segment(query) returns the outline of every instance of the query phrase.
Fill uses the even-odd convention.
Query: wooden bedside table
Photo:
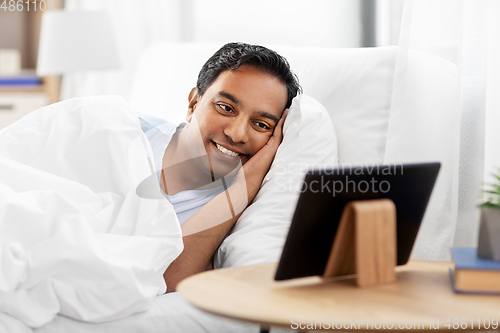
[[[316,328],[328,329],[326,323],[335,324],[342,323],[343,327],[333,329],[337,331],[350,329],[351,321],[356,325],[352,329],[368,331],[387,331],[402,329],[423,332],[452,331],[459,325],[466,326],[467,331],[483,329],[489,324],[490,330],[496,321],[496,330],[500,332],[500,296],[457,294],[452,291],[448,271],[452,267],[452,263],[411,261],[407,265],[397,267],[397,283],[368,288],[357,288],[354,277],[325,281],[318,276],[278,282],[273,280],[277,264],[269,264],[227,269],[220,269],[198,274],[184,280],[178,286],[179,293],[195,306],[208,312],[236,319],[257,323],[262,327],[279,326],[308,331],[307,323],[319,322]],[[371,328],[368,321],[373,323]]]
[[[49,104],[49,96],[39,87],[31,89],[23,89],[25,90],[2,87],[0,89],[0,130],[4,128],[18,120],[29,113],[37,109],[45,106]]]

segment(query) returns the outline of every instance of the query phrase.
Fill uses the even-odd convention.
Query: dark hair
[[[198,95],[202,96],[211,84],[216,80],[220,73],[226,70],[237,70],[241,65],[246,64],[253,66],[266,72],[276,77],[286,86],[288,95],[286,108],[290,107],[292,100],[297,94],[303,92],[299,84],[297,76],[291,70],[289,64],[285,58],[270,49],[257,45],[251,45],[243,43],[228,43],[219,49],[203,66],[198,76],[197,85]]]

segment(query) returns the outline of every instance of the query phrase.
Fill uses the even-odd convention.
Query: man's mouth
[[[218,150],[224,154],[232,157],[236,157],[241,155],[241,154],[230,150],[226,148],[215,142],[214,143],[215,145]]]

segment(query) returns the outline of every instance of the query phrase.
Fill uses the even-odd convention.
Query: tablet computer
[[[440,168],[440,163],[378,165],[318,170],[307,172],[301,187],[301,192],[282,254],[275,276],[275,280],[284,280],[294,278],[319,275],[323,274],[330,252],[335,235],[344,207],[348,202],[356,200],[366,200],[387,198],[392,200],[396,206],[397,258],[397,265],[403,265],[407,263]]]

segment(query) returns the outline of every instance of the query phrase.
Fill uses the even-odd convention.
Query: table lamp
[[[49,12],[45,12],[42,17],[39,48],[37,63],[37,75],[42,76],[78,73],[88,70],[103,70],[119,68],[118,53],[110,18],[106,11],[72,11],[56,10]],[[62,91],[60,95],[73,97],[74,92]]]

